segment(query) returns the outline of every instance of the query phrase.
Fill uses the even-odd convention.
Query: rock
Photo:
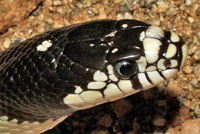
[[[179,129],[178,127],[174,128],[170,128],[164,133],[167,134],[180,134]]]
[[[21,21],[29,15],[38,5],[42,0],[0,0],[0,7],[1,5],[0,12],[0,33],[6,31],[10,26],[17,25],[15,24]]]
[[[154,117],[153,121],[153,125],[159,127],[161,127],[165,125],[166,123],[166,119],[163,117],[158,115]]]
[[[194,120],[191,119],[187,121],[184,123],[183,124],[181,128],[181,129],[180,133],[183,134],[200,134],[200,118],[196,118],[198,119],[192,119]]]
[[[178,126],[174,128],[170,128],[167,130],[165,134],[200,134],[200,124],[199,126],[200,122],[200,118],[196,118],[198,119],[190,119],[186,121],[180,126]]]
[[[107,114],[103,116],[98,122],[98,124],[102,126],[109,127],[112,125],[113,121],[111,117]]]
[[[104,130],[95,130],[90,133],[91,134],[110,134],[108,131]]]
[[[191,118],[192,114],[191,116],[190,110],[191,109],[189,109],[183,105],[179,108],[179,109],[178,113],[175,115],[173,119],[169,125],[173,126],[177,126],[183,123],[190,118]]]
[[[181,96],[182,90],[181,88],[174,84],[168,84],[166,88],[166,92],[167,91],[169,96],[172,97],[176,97]]]
[[[129,101],[125,99],[121,99],[121,100],[111,103],[111,106],[118,118],[122,117],[128,113],[128,112],[132,110],[133,106],[132,105]]]
[[[185,66],[183,69],[184,73],[189,74],[193,72],[193,68],[190,66]]]

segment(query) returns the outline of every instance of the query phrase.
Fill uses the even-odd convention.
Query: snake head
[[[69,40],[75,45],[69,45],[66,51],[66,55],[75,61],[87,68],[87,74],[91,74],[83,77],[83,83],[76,87],[75,94],[68,95],[64,100],[65,103],[77,109],[83,109],[109,101],[113,101],[146,89],[153,87],[175,75],[184,64],[187,54],[187,47],[182,38],[173,32],[167,31],[161,28],[154,26],[135,20],[119,20],[117,21],[111,20],[88,22],[71,31],[69,35]]]
[[[164,30],[162,28],[155,26],[140,24],[129,26],[126,19],[126,21],[119,21],[120,25],[121,25],[121,29],[115,33],[116,38],[115,42],[108,56],[108,61],[112,64],[108,65],[113,68],[113,75],[122,81],[127,82],[129,81],[129,85],[134,89],[147,89],[152,87],[170,78],[175,75],[178,70],[183,66],[186,59],[187,53],[187,46],[184,42],[182,38],[178,35],[176,33]],[[129,23],[134,22],[129,19]],[[111,71],[111,69],[108,70]]]

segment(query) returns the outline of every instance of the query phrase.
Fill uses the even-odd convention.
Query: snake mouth
[[[157,85],[162,82],[174,76],[178,71],[178,69],[174,68],[175,69],[159,70],[146,72],[140,73],[138,73],[137,77],[139,81],[139,82],[141,85],[142,89],[146,89],[154,87],[156,85]]]

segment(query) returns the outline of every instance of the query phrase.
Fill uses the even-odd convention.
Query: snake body
[[[52,128],[60,122],[76,111],[89,108],[106,102],[113,101],[146,89],[153,87],[171,77],[182,67],[186,59],[187,51],[187,47],[181,37],[173,32],[167,31],[161,28],[154,26],[135,20],[97,20],[77,24],[52,30],[26,40],[0,53],[0,134],[40,134]]]

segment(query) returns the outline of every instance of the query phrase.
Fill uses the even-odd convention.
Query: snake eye
[[[117,62],[115,65],[115,67],[114,71],[116,74],[118,76],[124,79],[127,79],[136,74],[137,70],[137,64],[135,62],[131,63],[127,61],[119,61],[121,62]]]

